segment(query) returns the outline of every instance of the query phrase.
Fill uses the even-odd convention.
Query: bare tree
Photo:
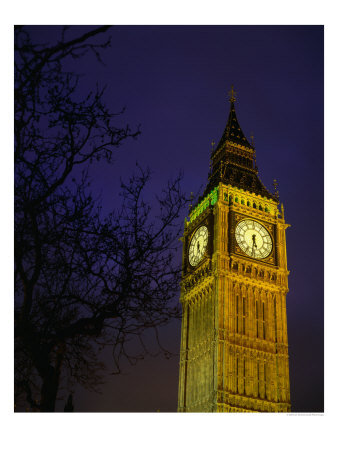
[[[111,346],[115,370],[119,372],[121,358],[127,358],[132,364],[148,350],[143,338],[147,329],[155,329],[180,315],[176,298],[179,279],[179,271],[175,261],[179,231],[177,220],[188,201],[180,190],[180,176],[169,182],[157,199],[156,205],[143,201],[143,191],[150,178],[150,172],[139,167],[137,173],[121,186],[122,201],[119,208],[106,217],[91,195],[88,176],[88,165],[96,160],[103,159],[110,163],[114,151],[125,139],[138,137],[139,131],[114,126],[115,115],[104,105],[104,90],[96,90],[80,100],[77,93],[78,76],[63,71],[64,58],[78,58],[92,50],[100,59],[100,51],[109,46],[109,40],[95,43],[108,27],[92,28],[88,33],[67,41],[64,32],[59,43],[50,46],[33,44],[26,27],[16,27],[15,34],[15,393],[17,404],[26,403],[32,411],[54,411],[56,399],[61,386],[77,383],[94,390],[100,382],[104,367],[98,356],[99,350],[107,345]],[[130,339],[138,339],[142,352],[131,354]]]

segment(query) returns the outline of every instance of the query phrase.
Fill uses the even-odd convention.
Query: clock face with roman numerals
[[[189,252],[188,256],[189,258],[189,262],[191,266],[195,266],[201,261],[206,249],[208,241],[208,230],[206,226],[200,226],[197,230],[193,236],[189,248]]]
[[[262,259],[267,257],[271,253],[272,249],[272,240],[270,235],[266,228],[259,223],[255,221],[250,219],[246,219],[239,222],[236,227],[235,232],[236,241],[242,250],[249,256],[258,259]]]

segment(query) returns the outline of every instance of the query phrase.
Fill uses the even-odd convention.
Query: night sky
[[[67,69],[82,74],[78,95],[84,95],[97,84],[106,87],[106,102],[112,111],[126,110],[120,120],[135,129],[140,124],[141,134],[137,140],[129,140],[116,152],[114,165],[94,164],[90,169],[93,191],[101,195],[105,213],[119,206],[118,191],[121,177],[127,179],[136,168],[136,160],[143,166],[149,166],[153,173],[150,196],[160,191],[166,180],[182,170],[184,174],[184,190],[196,192],[206,186],[212,139],[218,144],[226,124],[230,106],[227,93],[232,84],[237,92],[236,111],[240,125],[247,139],[253,132],[260,178],[268,189],[273,193],[273,179],[277,178],[281,201],[284,205],[286,222],[292,225],[287,230],[288,267],[290,271],[287,304],[292,412],[320,412],[324,410],[324,341],[323,258],[324,254],[323,199],[324,92],[323,45],[324,32],[322,26],[115,26],[109,32],[112,37],[112,47],[103,53],[104,66],[91,55],[68,63]],[[176,411],[177,402],[180,325],[177,321],[162,332],[164,343],[178,355],[168,360],[163,357],[149,358],[133,367],[125,366],[126,374],[108,377],[100,395],[77,389],[74,398],[75,411]],[[30,27],[33,40],[53,44],[60,33],[60,27]],[[89,27],[77,27],[70,32],[69,37],[87,31]],[[58,404],[58,410],[63,411],[63,401]]]

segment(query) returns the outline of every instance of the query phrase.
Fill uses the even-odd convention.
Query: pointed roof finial
[[[275,194],[276,199],[279,200],[278,182],[277,181],[275,178],[273,181],[273,183]]]
[[[194,194],[192,191],[190,194],[190,199],[189,210],[189,214],[191,213],[193,205]]]
[[[236,98],[237,92],[234,91],[234,87],[232,84],[231,89],[228,93],[230,97],[229,100],[232,103],[236,101]]]

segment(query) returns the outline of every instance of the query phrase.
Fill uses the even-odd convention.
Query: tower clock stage
[[[182,315],[178,412],[286,412],[291,410],[290,400],[286,300],[288,285],[285,232],[288,226],[285,222],[283,204],[280,213],[278,193],[270,193],[259,179],[254,145],[248,142],[238,123],[235,110],[235,96],[232,88],[228,121],[219,143],[212,151],[208,183],[203,194],[192,208],[184,229],[181,293]]]

